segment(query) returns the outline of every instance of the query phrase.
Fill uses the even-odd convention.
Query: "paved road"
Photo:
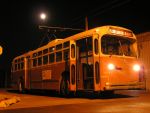
[[[150,113],[150,93],[143,91],[134,91],[130,90],[132,91],[122,91],[116,92],[116,94],[114,96],[110,97],[103,97],[95,98],[85,97],[65,98],[61,98],[57,96],[54,97],[53,95],[51,96],[40,94],[36,95],[26,94],[20,94],[3,91],[0,92],[2,94],[4,94],[10,96],[19,96],[21,99],[22,100],[18,103],[10,106],[6,108],[2,108],[0,109],[0,113]]]

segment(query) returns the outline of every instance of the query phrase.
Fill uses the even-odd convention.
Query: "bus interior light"
[[[114,70],[115,69],[115,65],[111,63],[109,64],[108,65],[108,69],[110,70]]]
[[[137,64],[136,63],[133,67],[133,70],[136,71],[140,71],[140,66]]]

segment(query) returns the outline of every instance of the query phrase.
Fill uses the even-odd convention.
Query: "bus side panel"
[[[31,69],[30,82],[30,88],[33,89],[41,89],[42,85],[41,83],[42,83],[41,75],[41,71],[40,67],[36,67],[38,68]]]
[[[31,89],[40,89],[55,90],[59,90],[60,84],[60,80],[62,72],[65,70],[65,62],[60,62],[62,63],[58,63],[47,66],[44,66],[32,69],[31,72]]]

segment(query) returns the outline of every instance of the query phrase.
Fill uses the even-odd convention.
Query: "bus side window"
[[[15,64],[15,72],[17,69],[17,64]]]
[[[56,62],[58,62],[62,60],[62,51],[60,52],[56,52]]]
[[[44,49],[43,52],[43,54],[47,54],[48,53],[48,49]]]
[[[33,59],[33,67],[37,66],[37,59]]]
[[[56,50],[58,50],[62,49],[62,44],[58,44],[60,45],[56,45]]]
[[[39,51],[38,54],[38,56],[42,55],[42,51]]]
[[[89,37],[77,40],[77,45],[79,48],[79,57],[85,57],[86,55],[86,51],[88,54],[88,55],[92,53],[93,46],[92,48],[93,44],[92,46],[92,37],[91,36]]]
[[[55,48],[56,47],[50,47],[49,50],[49,52],[54,52]]]
[[[42,57],[39,57],[38,60],[38,66],[42,65]]]
[[[69,47],[70,43],[69,41],[67,43],[66,41],[63,45],[63,48],[65,48]]]
[[[43,56],[43,63],[44,65],[48,63],[48,55],[44,55],[46,56]]]
[[[53,53],[49,55],[49,63],[53,63],[55,60],[55,54]]]
[[[65,50],[64,51],[64,58],[62,59],[67,60],[68,60],[70,56],[69,53],[69,49]]]
[[[21,69],[25,68],[24,67],[24,62],[21,62]]]
[[[20,70],[20,63],[18,63],[18,70]]]
[[[37,57],[37,53],[33,53],[32,57],[34,58]]]
[[[87,37],[88,52],[92,51],[93,48],[93,45],[92,45],[93,43],[92,43],[92,37]],[[97,40],[98,41],[98,40]],[[97,43],[98,43],[98,42]]]

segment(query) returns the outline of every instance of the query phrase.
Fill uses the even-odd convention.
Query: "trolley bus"
[[[138,60],[137,43],[136,37],[132,31],[123,27],[107,25],[107,26],[98,27],[93,29],[88,30],[74,35],[63,39],[56,39],[43,46],[16,57],[13,59],[11,72],[12,88],[20,91],[27,90],[35,89],[48,90],[53,90],[57,91],[61,94],[66,96],[71,92],[85,91],[98,92],[112,91],[126,89],[134,89],[141,88],[142,84],[140,78],[140,71],[141,65]]]

